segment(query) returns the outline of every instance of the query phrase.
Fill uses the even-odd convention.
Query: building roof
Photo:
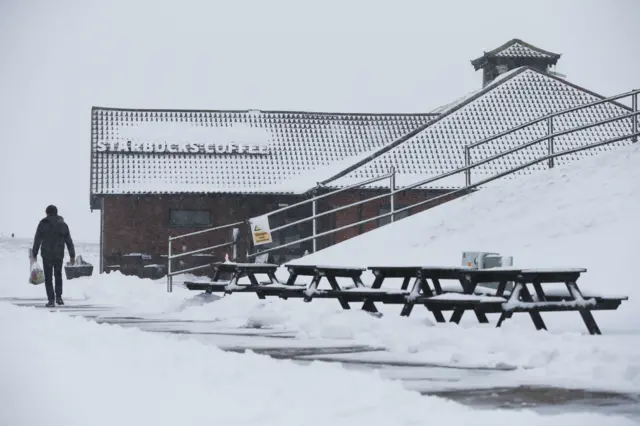
[[[438,115],[432,114],[361,114],[248,110],[243,111],[159,110],[94,107],[91,113],[91,186],[92,204],[95,196],[112,194],[153,193],[257,193],[261,192],[278,193],[296,192],[300,187],[297,177],[313,175],[315,168],[319,170],[317,177],[321,180],[337,173],[335,163],[344,168],[424,124]],[[146,152],[117,152],[101,151],[101,144],[120,143],[134,142],[201,143],[249,143],[267,147],[268,153]]]
[[[551,113],[599,100],[604,97],[572,84],[562,79],[530,67],[521,67],[503,74],[484,88],[443,110],[440,116],[409,135],[383,148],[366,160],[357,163],[326,181],[326,185],[332,187],[342,187],[386,173],[392,167],[396,169],[396,185],[400,187],[464,167],[464,147]],[[561,151],[631,133],[631,119],[626,119],[554,138],[555,153]],[[471,150],[471,159],[473,163],[548,134],[546,120]],[[560,131],[618,116],[630,112],[628,108],[618,103],[609,102],[554,118],[554,132]],[[540,143],[474,169],[474,181],[511,169],[516,166],[543,156],[547,153],[547,143]],[[559,165],[600,151],[609,150],[628,142],[620,142],[558,158],[554,161]],[[444,181],[438,181],[422,188],[459,188],[464,186],[464,175],[460,173]],[[515,174],[527,174],[547,167],[546,163],[539,163]],[[389,188],[388,182],[383,181],[374,185]]]
[[[471,61],[476,71],[484,66],[490,58],[526,58],[547,60],[545,61],[554,66],[562,55],[544,50],[518,39],[513,39],[499,47],[483,54],[482,56]]]

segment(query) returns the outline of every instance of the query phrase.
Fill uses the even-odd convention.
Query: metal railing
[[[395,189],[395,175],[390,193],[369,198],[325,212],[318,214],[314,210],[311,216],[274,229],[278,230],[315,219],[324,215],[333,213],[377,199],[389,196],[393,202],[394,196],[398,193],[417,188],[465,172],[465,183],[463,187],[432,198],[415,203],[396,210],[393,205],[390,212],[366,219],[317,234],[314,227],[313,235],[279,245],[257,253],[249,254],[249,258],[275,251],[293,245],[311,240],[315,242],[318,238],[371,222],[389,216],[393,222],[396,215],[413,208],[436,203],[457,194],[470,192],[485,184],[514,173],[546,160],[552,168],[555,158],[577,152],[629,139],[637,141],[638,135],[638,104],[637,100],[640,89],[632,91],[593,102],[546,115],[475,143],[465,146],[465,166],[403,187],[399,189]],[[627,97],[632,97],[632,105],[630,113],[554,133],[552,118]],[[574,149],[554,153],[554,138],[629,118],[633,119],[630,134],[604,141],[582,146]],[[473,164],[470,161],[470,148],[479,146],[541,122],[548,120],[548,135],[494,155]],[[471,183],[471,170],[495,160],[545,141],[548,141],[548,153],[544,157],[533,160],[475,183]]]
[[[312,235],[247,255],[248,259],[311,240],[313,252],[317,250],[316,239],[387,217],[394,223],[396,215],[414,208],[436,203],[458,194],[470,193],[481,186],[547,160],[550,168],[554,167],[555,158],[629,139],[636,143],[639,137],[638,126],[638,96],[640,89],[625,93],[546,115],[466,146],[464,154],[465,166],[400,188],[396,188],[395,170],[391,169],[389,173],[313,197],[267,213],[266,216],[272,216],[300,206],[312,204],[312,215],[271,229],[272,233],[307,222],[312,221]],[[631,97],[632,103],[630,113],[553,133],[553,118],[627,97]],[[554,138],[626,119],[632,119],[631,131],[629,134],[555,153]],[[390,199],[390,212],[322,232],[317,233],[317,219],[324,216],[387,197]],[[547,135],[491,156],[472,164],[470,153],[472,149],[547,120]],[[547,155],[527,162],[471,184],[471,170],[503,157],[547,141]],[[395,194],[420,187],[461,173],[465,173],[464,186],[441,195],[406,206],[396,210],[395,205]],[[317,209],[317,201],[349,190],[360,188],[386,179],[390,179],[390,188],[388,193],[378,195],[319,213]],[[208,232],[242,225],[248,222],[244,221],[169,238],[168,292],[171,291],[172,282],[171,278],[175,275],[209,267],[209,264],[172,272],[171,260],[176,258],[232,245],[236,248],[236,238],[221,244],[172,256],[171,241]],[[325,187],[319,184],[314,190],[318,190]]]
[[[389,173],[376,178],[370,179],[361,183],[347,187],[325,194],[320,195],[288,207],[300,206],[305,204],[312,203],[314,213],[309,217],[305,218],[271,229],[271,233],[278,231],[313,220],[314,222],[314,229],[316,229],[315,221],[319,218],[331,214],[375,200],[390,197],[391,211],[393,211],[394,203],[393,191],[395,188],[395,172],[392,168]],[[343,206],[335,208],[331,210],[320,213],[315,213],[317,206],[316,204],[318,200],[347,190],[361,187],[388,178],[390,179],[390,187],[392,193],[379,195],[368,198]],[[286,208],[270,212],[267,217],[285,210]]]
[[[528,162],[513,168],[477,182],[432,198],[418,202],[390,212],[366,219],[318,234],[303,238],[261,251],[247,256],[249,258],[275,251],[289,246],[315,239],[374,221],[389,216],[394,216],[410,209],[430,204],[437,204],[442,200],[457,194],[462,194],[470,192],[478,187],[506,176],[541,162],[577,152],[594,148],[632,138],[638,138],[640,133],[635,133],[611,139],[582,146],[572,149],[554,153]],[[391,193],[384,196],[392,196],[398,193],[439,180],[445,177],[466,171],[469,168],[465,167],[448,173],[444,176],[434,177],[391,192]],[[476,164],[469,167],[470,168],[476,167]],[[314,218],[311,217],[304,220],[310,220]]]
[[[172,248],[173,241],[207,233],[214,231],[231,228],[244,224],[245,222],[242,221],[206,229],[176,236],[169,236],[168,241],[167,272],[167,291],[172,293],[173,283],[173,276],[206,268],[210,266],[209,264],[201,265],[180,270],[174,271],[172,267],[172,261],[175,259],[209,251],[219,248],[231,246],[233,247],[233,258],[237,256],[236,249],[237,235],[236,228],[233,229],[231,241],[204,248],[193,250],[188,252],[184,252],[176,254],[173,253]]]
[[[392,167],[389,173],[366,180],[295,203],[267,213],[266,216],[272,216],[286,211],[295,208],[310,204],[312,205],[312,216],[307,218],[290,223],[271,229],[271,234],[305,222],[312,221],[312,236],[303,240],[313,239],[313,252],[317,249],[316,240],[324,234],[317,234],[317,218],[375,200],[383,198],[390,197],[391,213],[393,213],[395,205],[394,201],[395,177],[395,172]],[[233,247],[233,258],[237,258],[237,232],[235,227],[230,241],[208,247],[177,254],[172,253],[172,245],[173,241],[214,231],[244,225],[249,221],[242,221],[203,230],[175,236],[169,237],[168,248],[167,292],[172,292],[174,276],[210,267],[209,263],[176,271],[172,267],[172,260],[182,257],[210,251],[222,247]],[[317,201],[347,191],[363,187],[386,179],[390,180],[390,193],[375,196],[344,206],[338,207],[327,212],[317,213]],[[270,249],[246,255],[250,258],[273,251]],[[318,190],[323,187],[319,185],[313,190]],[[292,243],[297,244],[302,241]],[[285,247],[292,244],[286,244]]]
[[[544,141],[548,142],[547,146],[548,154],[553,154],[554,148],[554,138],[575,132],[621,120],[634,117],[638,115],[638,97],[640,89],[636,89],[631,91],[574,107],[548,114],[474,143],[465,146],[465,167],[471,166],[471,150],[475,148],[542,122],[547,121],[547,135],[503,153],[499,156],[504,156]],[[621,99],[630,98],[632,102],[631,113],[626,115],[620,116],[581,126],[578,128],[553,133],[553,119],[557,117]],[[465,176],[465,182],[467,186],[471,184],[471,169],[467,169]],[[633,118],[632,123],[631,133],[637,133],[638,129],[638,120]],[[554,157],[549,157],[549,169],[554,167]],[[632,141],[637,142],[637,137]]]

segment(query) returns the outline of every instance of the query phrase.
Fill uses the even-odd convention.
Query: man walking
[[[75,264],[75,251],[69,228],[62,217],[58,215],[57,208],[53,205],[49,205],[46,209],[46,217],[39,222],[36,233],[32,253],[35,259],[40,248],[45,278],[45,286],[48,299],[47,307],[54,307],[54,294],[55,296],[55,302],[59,305],[63,305],[62,294],[62,265],[64,257],[64,249],[66,244],[72,264]],[[55,295],[53,286],[52,273],[55,280]]]

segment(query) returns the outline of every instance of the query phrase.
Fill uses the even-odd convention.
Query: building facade
[[[471,62],[475,69],[483,72],[482,88],[429,113],[411,114],[357,114],[281,111],[202,111],[138,109],[93,107],[91,114],[91,208],[101,211],[101,271],[118,269],[124,272],[153,276],[157,268],[148,265],[166,265],[168,237],[241,221],[235,261],[254,251],[245,221],[320,194],[341,189],[352,188],[318,201],[317,214],[391,191],[390,179],[352,189],[356,184],[394,171],[396,189],[465,167],[465,147],[551,113],[603,99],[600,95],[571,83],[551,70],[560,56],[515,39]],[[318,218],[316,233],[346,228],[318,239],[317,250],[388,223],[389,217],[352,227],[345,226],[389,212],[390,200],[386,197]],[[398,219],[467,193],[463,174],[405,190],[394,197],[396,209],[440,196],[435,204],[417,206],[399,215]],[[630,132],[631,120],[622,120],[554,138],[554,150],[563,151]],[[497,139],[470,153],[473,164],[546,135],[550,130],[546,121]],[[616,102],[607,102],[558,117],[551,130],[556,132],[627,113],[631,109]],[[474,181],[515,168],[547,153],[547,143],[532,146],[489,162],[473,170]],[[173,251],[186,252],[231,240],[229,228],[178,241]],[[181,258],[179,268],[220,261],[233,254],[228,247]],[[293,242],[312,234],[310,221],[274,233],[272,246]],[[312,216],[310,204],[269,216],[271,229]],[[314,249],[310,241],[296,243],[271,254],[268,261],[282,263]],[[558,165],[593,154],[593,149],[557,158]],[[541,162],[518,172],[514,176],[545,170],[549,166]],[[623,141],[595,149],[606,150],[631,142]]]

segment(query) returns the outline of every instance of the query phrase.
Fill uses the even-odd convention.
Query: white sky
[[[89,211],[89,165],[90,111],[91,105],[146,108],[275,109],[353,112],[426,112],[481,87],[481,72],[475,72],[469,61],[513,38],[520,38],[539,47],[563,54],[557,68],[569,81],[608,96],[640,87],[640,49],[638,42],[640,0],[506,0],[368,1],[324,0],[320,2],[284,1],[176,1],[0,0],[0,8],[0,214],[0,233],[31,237],[48,204],[54,203],[70,225],[75,240],[97,241],[99,237],[99,212]]]

